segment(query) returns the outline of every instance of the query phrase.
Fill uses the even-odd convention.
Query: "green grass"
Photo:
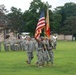
[[[38,68],[35,64],[35,63],[37,60],[36,54],[34,51],[34,59],[32,61],[31,65],[29,65],[25,62],[27,59],[27,55],[25,51],[11,52],[13,51],[7,52],[4,51],[4,49],[1,53],[0,51],[0,75],[76,75],[76,42],[67,42],[59,41],[57,45],[57,49],[55,50],[54,51],[54,58],[55,66],[51,66],[51,62],[49,66],[46,66],[42,68]]]

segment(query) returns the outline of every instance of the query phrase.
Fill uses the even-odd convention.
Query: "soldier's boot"
[[[26,62],[28,64],[30,64],[27,59]]]

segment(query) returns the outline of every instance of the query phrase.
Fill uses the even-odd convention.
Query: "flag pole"
[[[50,37],[50,29],[49,16],[49,5],[47,1],[46,3],[46,9],[47,7],[46,12],[46,23],[45,27],[46,26],[45,28],[46,32],[45,30],[46,34],[46,35],[49,39]]]

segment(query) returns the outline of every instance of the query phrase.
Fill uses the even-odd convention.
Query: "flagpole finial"
[[[46,5],[49,9],[49,6],[48,2],[46,2]]]
[[[47,8],[51,8],[51,5],[48,4],[48,0],[46,3]]]

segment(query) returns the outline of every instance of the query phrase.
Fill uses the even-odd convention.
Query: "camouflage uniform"
[[[10,49],[10,43],[8,39],[5,39],[4,42],[4,47],[5,51],[9,51]]]
[[[23,39],[21,39],[20,46],[20,50],[24,51],[25,49],[25,40]]]
[[[15,51],[15,47],[16,39],[14,39],[12,40],[13,44],[12,47],[13,51]]]
[[[19,45],[19,50],[23,50],[22,47],[22,40],[18,41],[20,42]]]
[[[43,54],[44,60],[48,65],[49,61],[48,56],[47,47],[49,43],[47,39],[44,39],[43,42],[44,47]]]
[[[44,64],[43,51],[43,44],[41,40],[40,42],[39,40],[38,45],[36,50],[38,59],[37,63],[39,66],[43,66]]]
[[[21,43],[22,49],[24,52],[26,49],[26,40],[23,39]]]
[[[27,50],[26,49],[27,53],[28,59],[26,62],[29,64],[31,64],[31,60],[33,59],[33,43],[30,39],[30,41],[27,40],[26,42]]]
[[[49,63],[50,61],[53,65],[54,63],[54,58],[53,47],[50,40],[49,41],[48,50],[47,48],[49,57]]]
[[[21,50],[20,47],[21,40],[19,38],[18,40],[18,50]]]
[[[54,35],[53,38],[53,48],[56,49],[57,43],[57,37],[59,36]]]
[[[12,39],[10,42],[10,48],[13,52],[14,50],[14,41]]]
[[[15,49],[13,50],[18,51],[18,40],[15,40],[14,47]]]

